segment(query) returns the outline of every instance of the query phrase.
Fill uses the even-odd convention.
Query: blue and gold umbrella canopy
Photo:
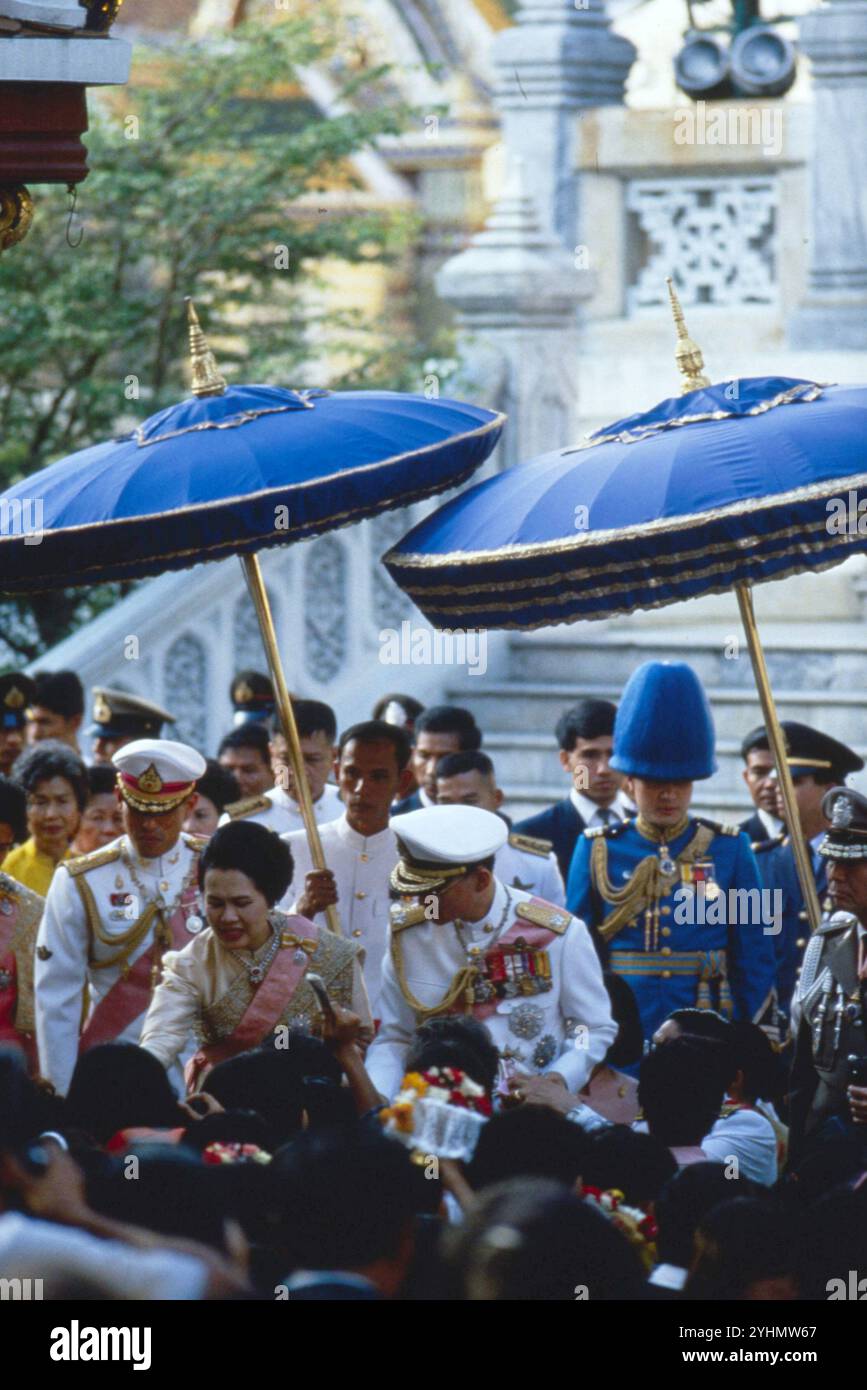
[[[229,386],[219,371],[192,304],[188,302],[193,379],[192,397],[156,414],[131,433],[73,454],[28,477],[0,497],[0,593],[16,595],[143,577],[233,555],[240,557],[260,627],[315,868],[325,868],[301,747],[258,557],[259,550],[315,536],[442,492],[466,480],[489,457],[503,429],[504,415],[457,401],[390,392],[297,391],[265,385]],[[340,931],[335,912],[327,909],[329,926]]]
[[[24,479],[0,497],[5,522],[0,535],[0,593],[17,594],[142,577],[309,538],[442,492],[466,480],[486,460],[498,441],[505,416],[459,401],[383,391],[305,392],[264,385],[225,386],[213,371],[204,373],[201,393],[163,410],[123,437],[81,450]],[[24,534],[24,522],[38,518],[41,540]],[[201,357],[211,358],[196,322]]]
[[[753,609],[751,584],[836,565],[855,551],[867,549],[866,519],[859,519],[859,489],[867,486],[867,387],[831,385],[784,377],[745,378],[713,386],[703,374],[702,352],[689,336],[672,280],[668,282],[678,339],[675,357],[685,381],[681,394],[594,433],[584,445],[542,455],[466,491],[427,517],[383,558],[389,572],[435,626],[531,629],[585,619],[603,619],[711,593],[735,590],[790,828],[799,824],[794,790]],[[817,926],[820,911],[805,842],[795,833],[792,848],[811,924]]]
[[[759,582],[835,565],[867,543],[850,508],[850,490],[867,487],[867,386],[821,386],[815,382],[768,376],[702,387],[595,432],[584,446],[547,453],[469,489],[423,520],[384,558],[390,573],[433,624],[526,629],[659,607],[703,594],[728,591],[741,581]]]

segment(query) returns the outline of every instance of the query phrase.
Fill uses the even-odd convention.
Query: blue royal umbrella
[[[685,393],[595,432],[584,445],[545,454],[472,487],[421,521],[383,559],[390,573],[434,625],[529,629],[586,619],[601,619],[735,588],[791,826],[797,824],[791,781],[752,607],[750,584],[835,565],[866,545],[850,495],[867,484],[867,386],[826,386],[800,379],[762,376],[712,386],[701,373],[702,355],[688,336],[678,301],[669,282],[678,333],[678,363],[686,379]],[[804,850],[802,886],[815,921],[819,917],[813,879]]]
[[[43,533],[39,545],[7,523],[0,534],[0,593],[17,594],[141,577],[305,539],[441,492],[467,479],[483,463],[497,443],[505,416],[458,401],[382,391],[296,391],[264,385],[228,386],[219,374],[190,304],[194,396],[157,413],[125,436],[81,450],[22,480],[0,497],[7,518],[13,519],[38,499]]]
[[[219,372],[191,301],[187,300],[193,376],[192,397],[154,415],[131,433],[73,454],[28,477],[0,496],[0,593],[13,595],[148,576],[235,554],[240,555],[259,620],[315,866],[325,868],[299,742],[257,554],[261,549],[305,539],[439,493],[466,480],[491,455],[505,423],[504,415],[458,401],[382,391],[296,391],[263,385],[229,386]]]

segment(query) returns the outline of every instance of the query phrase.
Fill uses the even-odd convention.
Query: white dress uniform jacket
[[[111,959],[118,949],[102,943],[91,933],[81,892],[63,860],[54,874],[37,937],[35,972],[35,1002],[36,1028],[41,1072],[62,1095],[67,1091],[77,1057],[84,988],[88,984],[93,1008],[108,992],[120,976],[121,965],[93,969],[92,960]],[[171,908],[194,871],[194,845],[201,846],[203,842],[183,833],[172,851],[156,860],[142,860],[126,834],[87,857],[94,863],[81,874],[92,894],[104,936],[122,938],[134,924],[118,903],[124,894],[131,894],[136,918],[158,896]],[[138,1042],[145,1015],[141,1014],[115,1041]],[[131,964],[151,946],[154,934],[149,931],[127,958]],[[145,890],[144,896],[134,880],[133,873]]]
[[[339,901],[336,908],[344,936],[359,941],[365,952],[364,975],[374,1019],[379,1017],[379,996],[383,962],[387,945],[390,901],[389,876],[399,857],[394,831],[388,827],[374,836],[364,837],[352,829],[345,814],[321,827],[320,836],[326,864],[335,877]],[[306,874],[314,869],[305,832],[297,831],[282,837],[290,848],[294,863],[294,876],[288,892],[279,906],[285,911],[296,912],[298,899],[303,894]],[[324,912],[314,918],[318,925],[327,926]]]
[[[579,1091],[613,1042],[617,1033],[596,952],[584,923],[573,916],[563,934],[556,936],[548,947],[553,989],[544,994],[500,1000],[495,1011],[482,1019],[502,1055],[512,1056],[517,1070],[532,1073],[558,1071],[572,1091]],[[495,894],[487,917],[474,923],[424,921],[400,932],[408,990],[425,1006],[435,1005],[445,994],[456,974],[467,964],[473,946],[487,952],[519,920],[515,908],[535,895],[505,886],[495,878]],[[365,1063],[373,1083],[382,1094],[393,1099],[403,1078],[405,1054],[419,1020],[403,995],[390,951],[384,960],[380,1003],[382,1023]],[[539,1021],[535,1034],[523,1026],[519,1036],[509,1017],[528,1002],[538,1009]],[[533,1052],[545,1042],[554,1055],[542,1066],[534,1065]],[[531,1012],[524,1007],[522,1020]]]
[[[279,834],[302,830],[304,826],[300,805],[281,788],[275,787],[265,792],[261,797],[252,797],[236,803],[222,815],[219,821],[220,827],[240,817],[263,825]],[[336,786],[330,783],[325,786],[319,799],[313,803],[314,817],[317,825],[322,825],[334,820],[342,814],[344,808]]]
[[[565,889],[555,854],[550,850],[528,849],[527,845],[533,843],[540,845],[550,843],[545,841],[532,842],[529,838],[516,833],[511,833],[505,845],[496,852],[494,870],[497,878],[506,885],[522,889],[557,906],[565,907]]]

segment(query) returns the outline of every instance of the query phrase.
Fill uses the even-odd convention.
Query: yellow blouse
[[[56,863],[52,858],[38,849],[34,838],[31,837],[21,845],[11,850],[2,861],[2,870],[8,875],[44,898],[52,881]],[[68,850],[64,858],[70,858]]]

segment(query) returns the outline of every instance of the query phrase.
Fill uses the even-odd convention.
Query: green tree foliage
[[[69,452],[110,437],[185,394],[187,378],[183,295],[193,294],[221,367],[230,379],[315,386],[303,365],[351,345],[352,384],[420,387],[421,371],[401,380],[425,350],[377,336],[378,324],[356,322],[348,313],[315,307],[316,265],[322,258],[353,263],[394,258],[406,247],[415,225],[410,215],[320,205],[319,192],[356,183],[349,156],[405,126],[411,111],[377,94],[381,70],[356,79],[343,115],[323,117],[293,80],[298,67],[327,59],[329,43],[304,19],[266,27],[244,26],[227,38],[150,50],[134,84],[119,94],[90,98],[89,176],[79,189],[80,245],[69,232],[66,190],[38,189],[31,235],[0,258],[4,328],[0,370],[0,489]],[[0,605],[0,635],[13,655],[30,660],[118,597],[118,585],[98,590],[54,593]]]

